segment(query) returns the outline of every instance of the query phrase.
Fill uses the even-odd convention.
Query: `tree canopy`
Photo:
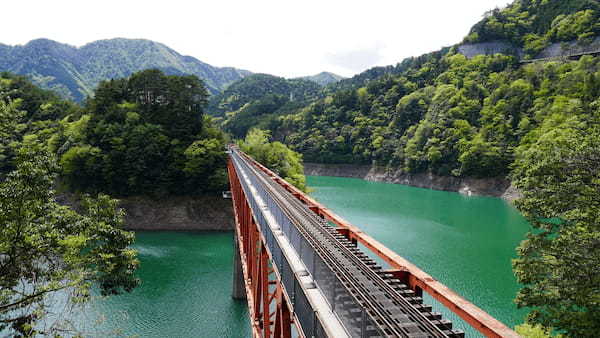
[[[117,201],[101,194],[96,198],[84,197],[80,213],[57,203],[53,188],[58,169],[52,155],[36,147],[24,147],[19,150],[15,170],[9,173],[0,183],[0,260],[0,332],[10,332],[17,336],[54,335],[77,330],[63,317],[54,322],[48,322],[46,315],[52,304],[48,300],[51,295],[60,292],[67,297],[69,307],[89,300],[91,287],[97,285],[103,295],[118,294],[125,291],[131,291],[140,281],[133,275],[138,265],[136,250],[129,249],[134,240],[134,234],[123,230],[123,211],[117,208]]]
[[[211,118],[203,114],[203,108],[207,101],[208,94],[202,82],[196,76],[168,76],[157,70],[148,70],[134,74],[128,78],[106,81],[100,84],[94,97],[86,102],[82,114],[69,116],[61,122],[61,129],[50,141],[51,148],[59,153],[64,181],[71,189],[87,192],[103,192],[118,196],[175,194],[179,195],[209,193],[223,189],[226,184],[225,166],[226,160],[224,135],[212,125]]]
[[[259,129],[251,129],[243,142],[239,142],[240,149],[293,185],[303,191],[307,191],[306,183],[306,179],[303,172],[302,157],[300,154],[291,150],[285,145],[279,142],[269,142],[269,133]]]
[[[570,337],[595,337],[600,329],[600,173],[600,111],[596,110],[595,116],[586,118],[571,116],[545,125],[538,140],[530,146],[519,150],[513,174],[516,185],[523,193],[523,198],[517,201],[517,206],[535,229],[518,248],[519,257],[513,263],[517,278],[525,286],[518,292],[517,305],[532,308],[528,318],[532,322],[563,332]]]

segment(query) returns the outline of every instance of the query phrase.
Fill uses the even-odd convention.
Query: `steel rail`
[[[433,337],[448,337],[445,333],[428,319],[376,272],[348,248],[348,243],[344,244],[331,232],[335,230],[318,217],[280,185],[275,182],[265,173],[254,166],[252,161],[248,161],[243,153],[234,150],[235,156],[240,158],[245,167],[251,171],[277,204],[286,214],[321,258],[336,275],[344,287],[359,303],[363,303],[373,323],[378,326],[382,333],[393,336],[414,336],[415,332],[409,332],[398,319],[391,318],[392,313],[389,304],[386,306],[373,295],[373,291],[379,291],[403,314],[423,331]],[[356,277],[357,272],[370,282],[370,287],[362,285]],[[308,222],[310,227],[305,226]]]

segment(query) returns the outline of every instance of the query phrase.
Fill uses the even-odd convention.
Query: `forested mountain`
[[[340,80],[344,79],[344,77],[328,72],[322,72],[320,73],[315,75],[302,77],[299,79],[303,79],[312,81],[317,83],[323,86],[340,81]]]
[[[250,128],[255,127],[266,129],[273,129],[273,124],[280,116],[291,113],[321,96],[321,86],[315,82],[303,79],[287,79],[265,74],[255,74],[246,77],[230,86],[222,93],[212,97],[208,109],[209,114],[218,117],[221,121],[223,128],[237,138],[244,138]]]
[[[355,76],[326,86],[302,107],[273,114],[273,107],[282,106],[270,98],[272,79],[266,78],[261,81],[240,81],[245,91],[255,96],[229,95],[229,99],[220,101],[230,113],[223,126],[236,137],[243,137],[251,125],[269,129],[274,137],[304,154],[306,161],[329,163],[358,163],[399,168],[408,173],[429,172],[444,176],[487,177],[508,175],[516,154],[542,134],[545,123],[557,117],[553,112],[560,111],[571,118],[578,114],[584,120],[592,117],[596,111],[600,82],[598,59],[585,57],[579,61],[521,65],[515,55],[484,55],[468,58],[460,54],[456,46],[417,57],[408,58],[394,66],[376,67]],[[503,40],[522,46],[534,35],[545,38],[548,42],[577,40],[582,43],[599,38],[598,1],[584,0],[517,0],[506,8],[493,10],[480,22],[474,26],[466,40],[476,42]],[[234,128],[232,123],[244,122],[244,128]],[[270,104],[261,106],[257,102]]]
[[[508,174],[516,152],[525,149],[552,126],[557,126],[569,119],[576,119],[588,124],[597,116],[598,98],[600,94],[600,60],[585,56],[579,62],[535,64],[520,67],[512,56],[478,56],[470,60],[459,54],[452,53],[439,60],[433,59],[416,70],[412,69],[398,76],[386,75],[356,90],[343,90],[313,103],[294,114],[280,118],[277,128],[290,131],[283,139],[302,153],[307,161],[334,163],[375,163],[381,166],[390,166],[414,173],[427,171],[442,175],[488,177]]]
[[[0,44],[0,70],[28,76],[36,84],[59,93],[64,97],[80,101],[92,94],[99,82],[108,79],[126,77],[137,71],[152,68],[159,69],[170,75],[195,75],[204,81],[211,92],[216,93],[222,90],[228,85],[250,74],[250,72],[233,68],[220,68],[209,65],[189,56],[184,56],[164,45],[153,41],[138,39],[118,39],[95,41],[79,48],[45,39],[33,40],[23,46],[9,46]]]
[[[486,13],[484,18],[472,28],[470,34],[465,38],[465,42],[508,42],[517,47],[522,47],[528,57],[534,57],[551,43],[561,43],[575,41],[579,44],[590,44],[600,33],[600,2],[593,0],[517,0],[503,10],[497,8]]]
[[[221,116],[225,113],[235,111],[247,103],[261,98],[267,95],[277,95],[289,97],[293,101],[305,101],[317,98],[321,89],[319,85],[315,82],[303,79],[288,79],[266,74],[252,74],[231,85],[221,93],[212,97],[207,111],[214,116]]]

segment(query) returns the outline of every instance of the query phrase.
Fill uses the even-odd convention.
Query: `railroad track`
[[[452,329],[452,323],[442,319],[440,314],[431,311],[431,307],[422,304],[422,298],[415,296],[414,292],[391,275],[384,272],[379,265],[363,253],[325,221],[318,216],[264,172],[252,164],[252,160],[236,149],[232,149],[232,157],[236,165],[241,167],[249,174],[253,175],[264,190],[272,199],[310,245],[313,251],[332,273],[326,279],[319,276],[312,276],[320,290],[331,289],[332,283],[341,287],[333,287],[332,307],[333,312],[342,318],[350,335],[354,337],[464,337],[464,332]]]

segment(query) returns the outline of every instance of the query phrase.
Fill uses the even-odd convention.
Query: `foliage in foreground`
[[[515,331],[523,338],[549,338],[553,337],[558,338],[562,338],[562,335],[552,335],[552,333],[545,329],[540,325],[521,324],[515,327]]]
[[[518,249],[519,258],[512,263],[519,282],[524,285],[518,294],[516,301],[519,306],[533,308],[528,317],[529,323],[540,324],[547,328],[554,328],[570,337],[597,337],[600,328],[600,111],[597,105],[595,115],[585,118],[577,115],[559,116],[547,121],[540,131],[541,135],[532,145],[519,149],[514,171],[514,182],[523,194],[523,198],[517,201],[517,206],[534,228]]]
[[[49,91],[43,90],[35,86],[26,78],[7,73],[0,73],[0,178],[15,168],[14,163],[17,148],[24,142],[29,143],[34,143],[45,140],[53,134],[61,119],[68,114],[75,112],[79,108],[74,104],[60,98],[55,94]]]
[[[269,133],[259,129],[251,129],[243,142],[239,142],[240,149],[268,168],[276,173],[288,182],[303,191],[307,192],[306,181],[303,171],[302,159],[301,155],[291,150],[285,145],[279,142],[269,142]]]
[[[52,303],[47,300],[58,292],[69,296],[68,304],[77,304],[89,299],[91,285],[98,285],[103,295],[112,295],[131,290],[140,283],[133,273],[138,266],[137,253],[129,247],[134,241],[134,234],[121,230],[123,223],[123,212],[117,209],[117,201],[102,194],[95,198],[84,197],[80,213],[56,202],[53,187],[57,170],[55,162],[50,155],[39,149],[23,149],[19,152],[16,168],[0,184],[0,283],[0,331],[22,336],[63,334],[73,328],[62,319],[50,324],[46,316],[52,308]]]

